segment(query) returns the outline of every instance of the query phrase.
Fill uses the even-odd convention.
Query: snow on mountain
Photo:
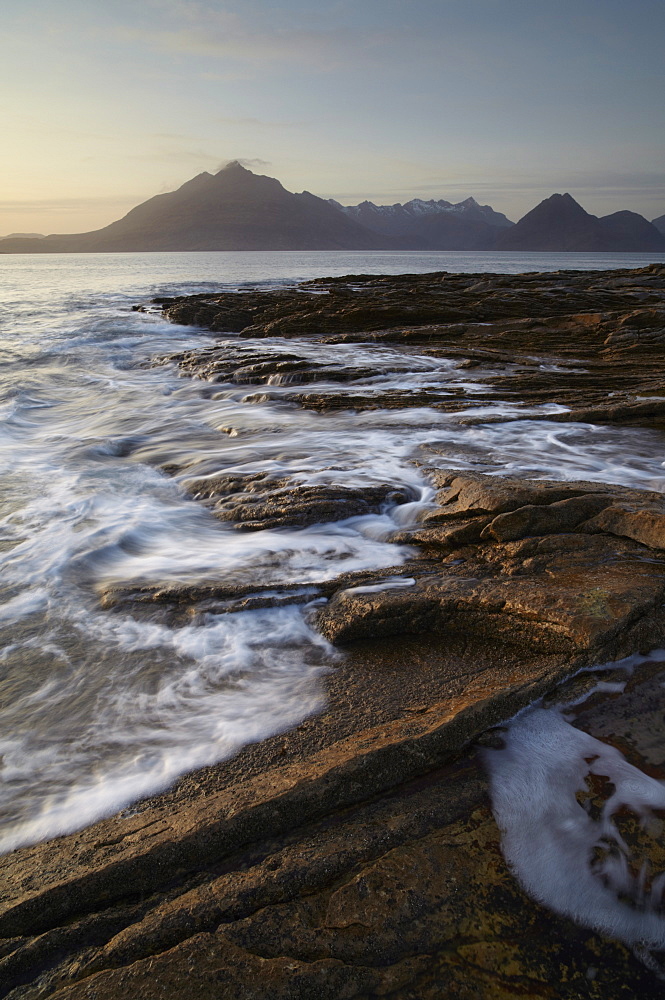
[[[458,203],[452,203],[443,199],[425,199],[415,198],[403,204],[397,203],[390,205],[377,205],[370,201],[364,201],[357,205],[346,206],[330,198],[330,203],[351,217],[368,225],[370,219],[376,221],[385,220],[388,224],[400,221],[405,222],[444,213],[479,219],[499,228],[506,228],[513,224],[503,214],[495,211],[488,205],[480,205],[472,196]]]

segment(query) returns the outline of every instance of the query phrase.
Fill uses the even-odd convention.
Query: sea
[[[334,354],[335,362],[374,368],[372,377],[334,390],[372,393],[391,385],[445,383],[456,395],[462,390],[473,424],[427,407],[393,410],[311,412],[280,399],[279,379],[266,399],[251,386],[183,378],[173,364],[152,366],[155,357],[216,342],[207,331],[169,324],[149,305],[153,297],[208,291],[279,288],[307,279],[352,273],[503,272],[640,267],[660,259],[654,254],[585,254],[220,252],[130,254],[0,255],[0,564],[0,852],[72,831],[166,788],[191,769],[223,761],[250,743],[293,726],[325,705],[324,678],[341,656],[312,627],[307,585],[349,571],[395,567],[410,551],[388,541],[397,526],[413,523],[432,500],[432,488],[413,458],[416,451],[436,439],[441,466],[571,480],[581,478],[665,491],[662,437],[653,430],[548,422],[556,403],[525,410],[501,399],[475,406],[483,371],[460,369],[454,359],[414,357],[409,375],[395,375],[396,351],[403,363],[408,347],[364,344],[320,345],[289,339],[288,351],[307,357]],[[188,496],[183,485],[188,470],[287,475],[300,482],[360,486],[389,482],[408,489],[413,501],[375,514],[311,526],[238,533]],[[207,616],[203,621],[172,625],[103,606],[107,589],[179,584],[246,584],[262,595],[301,585],[304,603]],[[285,351],[283,339],[257,341],[262,353]]]

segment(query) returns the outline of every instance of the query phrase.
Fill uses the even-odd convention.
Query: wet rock
[[[223,581],[204,587],[178,586],[106,591],[104,606],[148,612],[160,607],[177,619],[283,603],[307,603],[320,597],[327,600],[312,611],[317,628],[335,645],[407,635],[472,635],[478,638],[498,637],[528,657],[535,651],[606,658],[615,654],[630,631],[641,622],[644,628],[665,598],[665,562],[662,555],[665,499],[657,494],[597,483],[520,480],[447,470],[432,471],[438,505],[424,514],[420,527],[395,531],[393,541],[414,546],[414,555],[392,571],[366,572],[298,587],[291,584],[263,594],[257,586]],[[235,474],[205,477],[188,483],[193,496],[211,505],[215,515],[245,529],[303,525],[380,508],[384,504],[408,501],[412,497],[386,486],[357,491],[302,486],[256,474],[247,477]]]
[[[248,352],[245,345],[236,345],[226,343],[223,350],[211,348],[193,352],[182,352],[168,356],[161,361],[175,361],[183,373],[190,373],[216,383],[229,383],[239,385],[302,385],[319,382],[346,383],[371,378],[376,375],[376,369],[371,367],[325,361],[319,362],[282,349],[275,349],[270,352]],[[390,374],[409,373],[410,366],[395,359],[390,368]]]
[[[597,483],[540,481],[439,469],[430,472],[437,500],[418,525],[395,531],[394,542],[414,546],[408,560],[389,569],[267,589],[233,580],[110,588],[103,602],[125,614],[168,615],[193,625],[208,614],[298,601],[343,653],[321,662],[330,702],[320,716],[242,751],[236,758],[183,777],[173,789],[77,833],[16,851],[0,860],[0,993],[14,1000],[147,1000],[173,994],[188,1000],[289,998],[428,1000],[525,996],[550,999],[660,997],[663,983],[626,948],[541,907],[525,895],[505,862],[474,745],[501,749],[505,721],[543,695],[575,712],[577,725],[620,748],[633,763],[663,778],[662,676],[635,672],[618,700],[614,672],[606,676],[607,688],[571,707],[589,689],[579,669],[665,642],[663,497]],[[603,420],[613,407],[617,422],[656,424],[661,419],[664,265],[632,271],[509,275],[352,276],[309,283],[296,290],[187,297],[163,303],[171,320],[242,335],[213,347],[171,357],[183,373],[207,379],[221,393],[259,386],[244,396],[324,409],[433,405],[450,411],[503,398],[527,405],[556,402],[569,409],[550,418]],[[244,529],[309,525],[411,500],[409,491],[385,482],[360,488],[222,471],[202,465],[166,469],[222,520]],[[421,389],[368,391],[373,367],[313,356],[310,345],[361,342],[409,352],[381,371],[406,374],[428,357],[471,361],[484,382],[472,398],[463,386],[445,389],[446,372]],[[623,842],[650,858],[652,882],[663,868],[660,833],[629,813],[618,818]],[[601,814],[609,789],[589,785],[578,807]],[[307,359],[294,341],[274,348],[265,337],[309,337]]]
[[[665,419],[665,392],[660,374],[665,346],[665,265],[657,264],[632,271],[565,271],[523,275],[476,275],[440,273],[402,276],[350,276],[305,283],[293,290],[196,295],[166,302],[166,316],[177,322],[201,325],[216,332],[237,331],[245,338],[294,337],[327,344],[364,342],[403,345],[416,355],[455,358],[461,368],[478,368],[494,365],[482,378],[486,392],[474,392],[474,403],[495,401],[497,389],[505,399],[518,399],[523,405],[560,404],[569,410],[552,414],[553,420],[662,426]],[[171,356],[184,373],[215,381],[252,385],[312,385],[312,389],[268,396],[318,411],[433,406],[452,412],[468,407],[467,395],[448,386],[442,373],[427,390],[367,387],[372,372],[341,363],[291,357],[284,351],[244,350],[230,343]],[[360,387],[346,392],[321,391],[317,386],[326,382]],[[396,363],[394,373],[409,369]],[[249,394],[248,400],[267,397]]]
[[[511,541],[529,536],[555,534],[571,531],[604,509],[612,503],[612,494],[579,496],[557,501],[546,506],[526,505],[508,513],[499,514],[483,530],[481,538],[491,537],[499,541]]]
[[[322,998],[390,996],[400,1000],[457,996],[485,1000],[525,993],[536,998],[621,997],[627,994],[658,998],[663,985],[631,951],[539,906],[521,890],[500,853],[500,835],[489,808],[487,782],[474,756],[446,763],[444,729],[456,726],[449,701],[446,727],[443,704],[331,746],[308,758],[286,759],[255,776],[188,803],[171,796],[148,804],[137,816],[107,820],[84,832],[2,858],[6,890],[0,933],[13,933],[1,964],[5,994],[27,1000],[47,995],[63,1000],[147,1000],[176,992],[186,1000],[238,997]],[[467,682],[466,706],[478,698],[477,709],[452,739],[475,732],[475,740],[498,747],[480,681]],[[626,816],[622,828],[632,845],[649,849],[643,828]]]
[[[436,498],[440,509],[426,516],[428,522],[447,520],[452,517],[465,517],[471,514],[501,514],[527,506],[548,505],[584,495],[588,489],[600,491],[606,488],[600,484],[580,483],[554,483],[543,480],[537,481],[528,481],[470,473],[463,473],[447,470],[432,470],[432,477],[436,485],[440,487]]]
[[[251,319],[241,330],[248,336],[293,336],[381,330],[437,324],[479,323],[498,318],[539,319],[543,317],[592,315],[596,326],[609,311],[624,308],[621,330],[659,330],[663,328],[662,294],[665,283],[662,265],[656,264],[630,272],[622,271],[585,272],[569,271],[514,276],[435,273],[426,275],[376,276],[350,276],[306,282],[294,290],[193,295],[165,304],[166,315],[175,322],[202,325],[219,331],[237,329],[241,319]]]
[[[274,479],[264,475],[241,476],[220,474],[196,479],[184,479],[184,485],[193,498],[205,502],[219,520],[232,522],[236,528],[243,530],[258,530],[296,525],[301,526],[334,521],[356,516],[379,512],[384,507],[405,503],[416,498],[411,491],[386,484],[351,487],[334,484],[309,485],[286,478]]]
[[[245,583],[232,579],[212,580],[204,585],[172,582],[139,586],[105,585],[99,594],[100,604],[105,609],[129,614],[142,620],[165,621],[172,625],[195,624],[205,620],[206,615],[296,604],[305,604],[332,596],[341,587],[375,586],[377,578],[376,570],[339,573],[332,579],[315,579],[304,585],[280,582],[277,590],[274,584],[262,588],[257,582]],[[404,564],[382,570],[385,576],[391,578],[404,572]]]
[[[401,589],[342,588],[317,613],[317,626],[335,644],[404,633],[496,635],[524,650],[576,653],[593,650],[598,660],[614,655],[616,641],[641,619],[647,621],[665,598],[664,560],[656,554],[662,545],[661,518],[665,517],[665,499],[651,493],[597,484],[515,480],[436,470],[439,507],[425,516],[422,529],[398,534],[399,540],[419,545],[430,558],[419,574],[417,562],[409,566],[415,585]],[[431,558],[438,549],[448,553],[438,570],[433,570]]]
[[[393,541],[419,545],[425,548],[443,549],[448,551],[459,548],[469,543],[480,542],[483,529],[490,523],[490,518],[477,517],[469,519],[456,518],[452,520],[440,510],[426,513],[423,519],[423,529],[400,532],[395,534]]]
[[[382,390],[373,387],[370,392],[364,389],[354,391],[353,387],[343,392],[319,391],[278,392],[272,391],[248,394],[244,398],[245,403],[276,401],[295,404],[306,409],[321,412],[340,410],[353,410],[361,412],[383,409],[402,409],[410,407],[432,406],[456,409],[459,403],[452,403],[450,397],[462,397],[462,391],[446,385],[438,389],[424,390],[413,388]]]
[[[438,593],[431,588],[419,586],[405,593],[401,590],[388,590],[378,593],[360,593],[352,589],[338,592],[324,610],[318,612],[316,620],[317,626],[329,640],[335,643],[343,643],[359,639],[382,637],[392,635],[426,633],[432,632],[443,614]]]
[[[439,998],[444,993],[490,1000],[528,988],[531,996],[549,998],[555,982],[558,996],[576,998],[588,985],[597,997],[621,997],[626,986],[642,997],[659,996],[660,981],[626,949],[541,908],[523,893],[503,860],[482,771],[463,753],[473,742],[489,745],[486,733],[597,655],[598,645],[578,655],[581,638],[547,653],[539,652],[533,635],[501,644],[493,612],[535,610],[533,572],[576,564],[587,580],[567,578],[566,614],[576,593],[578,614],[601,622],[593,642],[604,642],[613,615],[625,634],[628,619],[617,612],[618,592],[600,591],[595,567],[607,545],[601,535],[564,534],[503,543],[465,545],[466,562],[438,563],[444,573],[462,572],[473,550],[486,579],[452,578],[457,602],[465,590],[479,612],[475,621],[467,606],[465,632],[433,642],[429,626],[420,647],[401,635],[351,645],[348,665],[331,677],[331,704],[323,717],[245,751],[234,761],[184,779],[175,790],[80,832],[0,858],[5,893],[0,907],[1,979],[8,997],[148,999],[176,990],[183,998],[298,996],[336,1000],[341,995]],[[424,561],[429,573],[410,587],[364,590],[352,581],[332,600],[350,601],[356,625],[363,620],[357,608],[378,607],[384,627],[399,619],[409,629],[413,588],[425,623],[439,610],[443,592],[436,561]],[[521,586],[522,609],[516,592],[499,607],[491,587],[512,575]],[[618,584],[626,585],[623,560],[644,547],[617,539]],[[637,844],[641,827],[627,819],[621,830]],[[665,623],[650,617],[649,636],[665,635]],[[649,589],[653,579],[632,576],[632,585]],[[651,718],[663,724],[658,701],[652,702]],[[638,620],[629,646],[641,643]],[[552,602],[552,592],[543,586],[539,600]]]
[[[504,564],[504,574],[494,565],[490,570],[497,575],[478,580],[478,574],[488,569],[479,561],[464,560],[463,567],[468,577],[442,575],[435,583],[422,583],[407,593],[387,591],[376,594],[337,593],[317,614],[317,626],[331,642],[347,643],[357,639],[409,633],[439,634],[460,633],[486,637],[495,636],[517,646],[527,655],[529,650],[570,653],[592,650],[599,656],[637,620],[653,611],[665,595],[661,577],[663,568],[644,571],[634,553],[632,565],[625,556],[621,566],[606,568],[603,563],[609,552],[605,549],[594,554],[599,564],[590,570],[582,563],[568,567],[555,579],[551,563],[526,570],[523,575],[511,575],[512,566]]]
[[[613,503],[608,505],[586,523],[586,530],[603,532],[632,539],[652,549],[661,550],[665,549],[665,514],[662,501],[644,497],[641,504],[629,503]]]
[[[189,297],[170,299],[163,303],[166,314],[173,322],[201,326],[217,331],[239,332],[253,323],[263,310],[270,307],[274,308],[279,306],[281,298],[279,292],[244,294],[227,293],[214,296],[204,293]]]

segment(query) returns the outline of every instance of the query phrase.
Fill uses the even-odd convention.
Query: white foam
[[[504,423],[494,423],[460,426],[455,415],[449,415],[448,426],[438,425],[430,440],[436,444],[437,464],[444,467],[479,470],[489,474],[570,481],[585,480],[623,485],[630,487],[665,492],[665,476],[662,458],[662,436],[659,431],[638,428],[602,426],[577,423],[558,424],[546,421],[547,414],[544,410],[541,418],[519,419]],[[493,408],[485,407],[478,411],[468,410],[467,414],[482,416],[511,415],[503,403]],[[513,413],[519,416],[519,408],[513,408]]]
[[[309,628],[302,607],[197,618],[198,625],[169,626],[100,610],[98,594],[108,586],[237,584],[274,593],[355,571],[383,571],[400,564],[412,550],[390,543],[396,529],[415,523],[434,495],[412,458],[416,450],[441,441],[440,465],[559,478],[588,478],[662,488],[665,481],[659,435],[645,430],[548,424],[540,418],[560,408],[551,403],[529,409],[499,400],[466,411],[477,418],[531,416],[513,423],[467,426],[455,416],[422,406],[399,410],[311,412],[273,400],[247,402],[248,386],[227,386],[211,399],[211,384],[180,377],[173,366],[151,369],[143,364],[156,355],[213,344],[210,335],[129,310],[137,298],[219,288],[219,261],[225,261],[227,291],[252,277],[271,279],[260,287],[282,287],[289,276],[313,277],[320,268],[354,270],[348,255],[244,255],[241,266],[233,255],[75,255],[3,260],[6,363],[0,376],[0,588],[0,658],[5,699],[0,720],[3,760],[0,801],[6,848],[81,826],[167,784],[188,768],[222,759],[247,742],[295,723],[321,704],[320,672],[335,659],[332,650]],[[217,473],[285,476],[304,485],[330,485],[358,489],[387,484],[414,499],[369,515],[301,528],[239,533],[187,497],[181,481]],[[482,386],[483,369],[460,370],[454,362],[380,344],[327,344],[270,339],[253,342],[234,339],[228,344],[241,353],[294,353],[305,360],[354,366],[372,373],[358,383],[319,383],[316,390],[353,393],[403,389],[464,392],[470,405]],[[412,257],[378,255],[373,259],[378,270],[404,271]],[[160,465],[181,468],[178,478],[161,474]]]
[[[42,610],[48,603],[48,592],[43,588],[37,587],[31,590],[24,591],[0,605],[0,622],[12,622],[26,615]]]
[[[88,679],[95,692],[71,729],[64,714],[58,731],[43,735],[42,723],[56,707],[76,709],[77,688],[85,679],[85,662],[54,687],[50,678],[42,691],[29,693],[17,707],[24,724],[0,738],[4,783],[0,788],[0,808],[4,813],[0,852],[75,829],[118,810],[141,797],[165,789],[180,773],[225,759],[242,746],[289,727],[320,708],[324,699],[318,679],[324,664],[334,662],[334,651],[323,638],[309,628],[299,607],[291,606],[210,617],[207,627],[170,628],[121,617],[99,615],[85,620],[85,639],[95,656],[108,644],[124,652],[124,671]],[[157,652],[152,661],[145,661],[148,649]]]
[[[372,593],[381,592],[385,590],[406,588],[414,586],[416,582],[415,578],[399,577],[389,577],[373,585],[363,585],[344,589],[344,594],[361,593]]]
[[[572,726],[559,709],[534,707],[521,713],[507,728],[504,749],[482,751],[490,776],[493,811],[502,835],[502,847],[506,858],[524,889],[534,898],[551,909],[605,935],[621,940],[633,948],[665,949],[665,917],[663,911],[665,876],[655,878],[648,893],[643,884],[646,869],[639,860],[631,857],[612,816],[624,805],[648,825],[653,811],[665,808],[665,783],[652,778],[627,762],[619,751]],[[615,788],[595,820],[576,799],[577,793],[586,791],[588,775],[605,776]],[[633,669],[635,657],[621,664]],[[642,875],[630,874],[634,866],[641,869]],[[651,658],[663,660],[662,652]],[[602,854],[594,861],[597,848]],[[632,897],[634,906],[624,900]]]

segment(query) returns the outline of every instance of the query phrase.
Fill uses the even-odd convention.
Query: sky
[[[332,0],[318,5],[300,0],[3,0],[0,39],[0,235],[16,232],[81,232],[105,226],[151,196],[174,189],[201,171],[213,172],[233,158],[257,172],[276,177],[291,191],[307,191],[351,205],[367,198],[383,205],[418,197],[458,201],[471,195],[516,220],[550,193],[568,191],[590,212],[600,215],[627,208],[651,218],[665,214],[665,0]]]

